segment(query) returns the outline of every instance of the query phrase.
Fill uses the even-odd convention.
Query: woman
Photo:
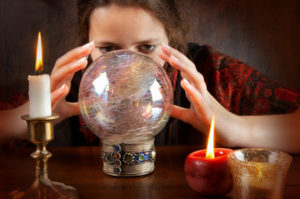
[[[87,63],[86,57],[90,55],[93,60],[105,53],[113,50],[124,49],[141,52],[153,58],[157,63],[168,71],[175,87],[175,104],[172,109],[171,116],[180,120],[171,120],[163,132],[158,135],[156,139],[158,143],[164,144],[169,143],[199,143],[201,140],[199,132],[207,133],[210,125],[210,120],[214,114],[216,121],[216,139],[220,144],[230,147],[260,147],[277,149],[295,153],[300,151],[299,141],[300,135],[297,131],[300,127],[299,94],[284,89],[263,76],[252,68],[236,60],[230,58],[225,55],[215,52],[211,48],[192,44],[187,47],[185,43],[184,28],[173,1],[127,1],[115,0],[109,1],[92,0],[79,2],[79,15],[83,41],[90,43],[72,50],[57,60],[51,75],[51,83],[54,111],[60,115],[62,119],[79,114],[78,104],[68,102],[64,99],[69,90],[74,73],[86,67]],[[271,114],[277,114],[258,116],[257,114]],[[251,116],[240,116],[246,114],[255,114]],[[262,92],[267,94],[262,96]]]

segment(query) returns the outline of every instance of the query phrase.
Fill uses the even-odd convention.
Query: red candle
[[[190,187],[195,191],[202,195],[215,197],[216,196],[221,196],[227,194],[232,188],[232,177],[231,173],[228,158],[228,154],[233,150],[224,148],[213,148],[213,139],[214,119],[212,119],[211,129],[210,132],[207,150],[206,149],[193,152],[189,154],[185,161],[185,173],[186,179]]]

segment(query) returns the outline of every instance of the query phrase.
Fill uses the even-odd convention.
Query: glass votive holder
[[[256,198],[263,199],[278,199],[282,198],[284,189],[286,175],[292,161],[292,157],[288,153],[273,150],[249,148],[250,149],[244,149],[236,150],[229,154],[229,158],[233,179],[233,190],[235,199],[252,199]]]

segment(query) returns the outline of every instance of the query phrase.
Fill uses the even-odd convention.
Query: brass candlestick
[[[28,140],[36,145],[36,151],[30,155],[36,160],[36,178],[30,187],[24,189],[12,191],[9,195],[10,197],[16,199],[23,198],[41,198],[45,199],[52,198],[70,198],[75,199],[79,198],[76,189],[70,186],[66,185],[62,183],[51,181],[48,177],[48,159],[53,155],[47,151],[46,146],[54,137],[53,123],[59,116],[55,114],[47,117],[32,118],[28,115],[21,116],[23,117],[21,118],[27,121],[28,131]]]
[[[41,162],[46,163],[47,163],[47,161],[52,155],[51,153],[47,151],[46,146],[50,141],[54,139],[54,135],[53,124],[54,120],[58,118],[60,116],[56,115],[52,115],[47,117],[36,118],[32,118],[28,116],[30,115],[25,115],[21,118],[27,121],[28,133],[28,140],[36,145],[36,151],[30,155],[35,159],[36,159],[39,164],[37,164],[37,167],[41,167],[39,166]],[[47,170],[47,164],[43,164],[43,167],[39,169],[42,169]]]

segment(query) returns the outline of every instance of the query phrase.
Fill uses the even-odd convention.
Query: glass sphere
[[[151,138],[161,131],[168,121],[173,101],[173,91],[171,82],[164,69],[155,63],[153,59],[143,54],[125,50],[121,50],[109,52],[103,55],[93,62],[84,74],[81,81],[79,91],[79,103],[81,115],[86,124],[93,133],[104,140],[109,143],[134,143]]]

